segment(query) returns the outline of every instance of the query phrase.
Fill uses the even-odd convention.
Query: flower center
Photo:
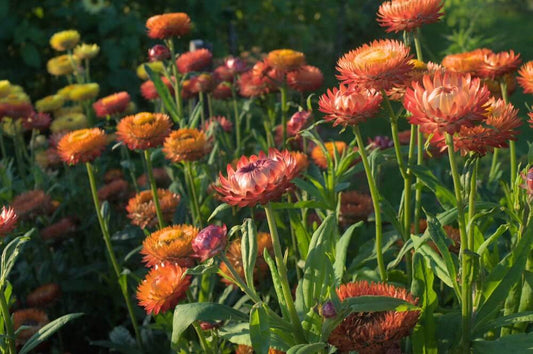
[[[441,86],[434,89],[429,96],[428,99],[429,104],[435,109],[439,109],[442,111],[448,111],[452,106],[454,102],[458,92],[458,87],[454,86],[444,85],[446,86]]]
[[[154,115],[150,113],[144,112],[146,113],[140,113],[134,116],[133,121],[134,124],[136,125],[140,125],[149,124],[153,123],[156,119]]]
[[[381,64],[386,62],[391,59],[393,52],[385,50],[381,48],[374,48],[364,52],[360,54],[354,58],[354,63],[357,64],[361,63],[364,64]]]
[[[71,134],[70,139],[72,141],[80,141],[85,140],[91,136],[90,131],[86,129],[82,130],[76,131]]]

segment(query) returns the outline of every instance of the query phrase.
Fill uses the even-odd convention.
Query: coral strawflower
[[[189,33],[191,26],[191,21],[189,17],[186,13],[165,13],[167,14],[156,15],[149,18],[146,22],[146,27],[148,31],[148,37],[155,39],[165,39],[173,37],[180,37]]]
[[[53,242],[53,243],[64,240],[74,234],[77,229],[76,221],[71,217],[65,217],[57,222],[46,227],[39,231],[41,238],[45,241]]]
[[[266,58],[266,63],[273,68],[282,72],[287,72],[299,69],[299,68],[305,64],[305,56],[303,53],[290,49],[280,49],[269,52]]]
[[[359,221],[366,221],[368,217],[373,211],[373,207],[372,200],[370,195],[361,193],[356,191],[345,191],[341,193],[341,204],[339,218],[339,222],[345,226],[351,225]]]
[[[442,12],[443,0],[393,0],[383,2],[378,9],[378,22],[382,27],[386,27],[386,32],[392,32],[411,31],[422,26],[422,25],[436,22],[445,14]]]
[[[130,96],[127,92],[123,91],[102,98],[97,101],[93,103],[93,108],[95,112],[97,117],[105,117],[109,115],[119,114],[124,112],[130,102]]]
[[[140,86],[140,90],[143,97],[148,100],[154,100],[159,98],[159,94],[156,89],[154,84],[153,81],[146,81]],[[174,93],[174,89],[172,83],[167,78],[163,77],[162,76],[162,81],[165,86],[166,86],[172,96]]]
[[[50,39],[50,43],[51,47],[58,51],[64,51],[72,49],[77,45],[80,39],[80,35],[78,31],[74,30],[66,30],[59,32],[55,33]]]
[[[522,61],[519,54],[515,54],[513,50],[508,51],[510,52],[489,53],[484,56],[483,62],[477,73],[480,77],[494,79],[499,78],[506,74],[515,72],[517,68],[518,68]]]
[[[519,84],[523,89],[525,94],[526,93],[533,93],[533,61],[528,62],[522,66],[518,72],[519,75],[517,79]]]
[[[362,354],[387,353],[400,352],[400,342],[402,338],[408,336],[418,320],[419,311],[382,311],[380,312],[356,312],[349,315],[335,328],[328,338],[328,342],[333,345],[341,352],[356,351]],[[350,298],[362,296],[385,296],[397,298],[416,305],[417,301],[405,289],[382,283],[369,283],[365,281],[356,282],[342,285],[336,290],[341,301]]]
[[[130,199],[126,208],[127,212],[132,224],[144,228],[150,228],[155,227],[158,223],[155,204],[154,203],[152,193],[150,190],[146,190],[139,193],[134,197]],[[172,221],[176,208],[180,201],[180,196],[167,190],[161,189],[157,189],[157,194],[164,222],[168,222]]]
[[[328,142],[324,143],[324,147],[325,147],[332,161],[336,150],[340,157],[343,154],[347,147],[346,143],[342,141],[336,141],[332,142]],[[318,145],[313,148],[311,152],[311,156],[316,165],[324,169],[326,169],[328,165],[328,160],[321,147]]]
[[[231,86],[232,85],[227,82],[221,82],[213,89],[212,93],[211,93],[214,99],[222,100],[231,98],[233,94],[232,91]]]
[[[61,289],[57,283],[49,283],[38,287],[28,294],[26,298],[26,302],[29,306],[34,307],[43,307],[47,306],[52,303],[60,297],[61,293]]]
[[[282,195],[291,184],[290,182],[295,176],[297,166],[294,157],[287,151],[279,151],[271,147],[267,155],[263,152],[249,157],[243,156],[238,161],[235,170],[229,163],[227,166],[227,178],[219,172],[219,184],[214,187],[218,193],[221,200],[231,205],[242,207],[247,206],[254,206],[257,204],[265,204],[271,201],[276,200]]]
[[[49,112],[54,111],[62,107],[65,101],[64,97],[56,94],[57,95],[53,95],[47,96],[35,102],[35,107],[37,111],[42,112]]]
[[[387,90],[391,88],[396,84],[402,83],[412,67],[409,61],[412,57],[410,54],[410,49],[401,42],[394,40],[376,40],[369,44],[365,44],[357,49],[351,51],[338,60],[337,67],[339,74],[337,78],[345,84],[354,84],[369,89],[382,90]]]
[[[195,51],[183,53],[176,60],[176,64],[178,69],[181,73],[198,72],[202,71],[206,69],[211,65],[212,61],[212,53],[207,49],[203,48]]]
[[[326,113],[323,120],[333,122],[333,126],[341,125],[346,126],[352,126],[357,125],[376,115],[379,110],[382,101],[382,97],[380,92],[373,90],[359,89],[354,86],[346,86],[341,84],[338,88],[334,88],[321,96],[319,102],[320,111]]]
[[[83,129],[74,131],[67,134],[60,140],[57,147],[59,155],[64,162],[71,165],[82,163],[89,162],[101,155],[107,144],[107,140],[105,132],[99,128],[93,128],[89,129]]]
[[[318,89],[322,86],[324,79],[323,75],[320,69],[316,67],[309,65],[303,65],[297,70],[287,73],[287,84],[293,89],[300,92],[310,92],[314,91]]]
[[[140,284],[137,290],[137,298],[139,301],[139,305],[143,306],[148,314],[152,314],[156,315],[166,311],[176,306],[179,301],[185,297],[187,289],[189,288],[191,276],[185,275],[186,268],[183,268],[176,264],[168,262],[166,263],[161,263],[153,267]]]
[[[266,86],[270,90],[274,90],[278,89],[280,84],[284,81],[285,77],[285,73],[283,71],[276,69],[268,64],[267,60],[257,62],[252,68],[253,78],[257,84],[262,84]]]
[[[161,145],[165,139],[170,133],[171,124],[170,119],[166,114],[160,113],[153,113],[143,112],[135,115],[124,117],[117,125],[117,138],[129,147],[128,148],[133,150],[137,149],[144,150]]]
[[[14,329],[17,333],[16,338],[16,345],[20,346],[27,342],[34,334],[47,324],[49,323],[49,319],[45,312],[39,309],[31,308],[27,309],[18,310],[13,313],[13,323]],[[26,329],[20,329],[23,325]]]
[[[234,77],[235,75],[233,71],[225,66],[226,65],[221,65],[217,67],[216,67],[214,71],[213,70],[213,75],[217,82],[233,82]]]
[[[42,190],[37,189],[28,191],[16,196],[11,203],[11,206],[14,210],[17,216],[21,219],[33,219],[38,216],[50,214],[54,209],[51,197]]]
[[[175,163],[183,161],[195,161],[201,159],[210,151],[211,147],[204,132],[197,129],[183,128],[172,132],[166,139],[164,143],[163,151],[167,159]]]
[[[270,88],[264,80],[258,79],[255,77],[252,71],[248,71],[240,76],[238,83],[239,89],[239,94],[244,97],[255,97],[270,93]]]
[[[125,180],[120,178],[121,179],[116,179],[105,184],[105,185],[98,189],[97,194],[99,201],[107,201],[112,204],[120,204],[124,202],[129,199],[130,193],[129,183]]]
[[[472,51],[455,54],[451,54],[444,57],[442,61],[442,65],[448,70],[463,73],[469,73],[473,75],[477,75],[484,61],[485,56],[493,53],[490,49],[484,48],[479,48]]]
[[[167,227],[150,234],[143,242],[143,246],[140,252],[143,256],[143,260],[148,267],[152,267],[162,262],[167,262],[176,263],[182,266],[191,266],[192,262],[190,258],[193,254],[192,240],[198,235],[199,230],[193,226],[189,225],[176,225]]]
[[[7,207],[3,206],[1,211],[0,214],[0,237],[3,237],[15,229],[17,223],[18,217],[15,211],[12,207]]]
[[[205,73],[203,73],[199,75],[192,78],[191,79],[191,85],[190,89],[192,93],[205,93],[210,91],[214,88],[215,84],[215,80],[213,78],[211,74]]]
[[[442,73],[438,71],[433,75],[425,75],[421,83],[413,82],[412,88],[407,89],[404,99],[404,107],[413,114],[408,117],[410,123],[420,125],[420,129],[425,133],[444,132],[452,134],[458,131],[462,126],[469,127],[482,120],[487,109],[487,105],[490,93],[486,86],[482,84],[480,78],[472,78],[470,74],[464,74],[453,72]]]

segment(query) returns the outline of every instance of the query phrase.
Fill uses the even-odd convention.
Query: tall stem
[[[468,240],[467,236],[464,209],[464,204],[462,192],[463,189],[461,183],[454,152],[454,144],[452,135],[445,133],[447,146],[457,205],[458,221],[459,226],[461,247],[460,251],[461,265],[461,304],[462,326],[462,348],[464,353],[470,353],[470,325],[472,308],[471,307],[471,285],[469,281],[470,269],[470,263],[467,256],[468,248]]]
[[[170,63],[174,77],[174,81],[171,80],[174,89],[174,93],[177,110],[178,118],[180,125],[183,118],[183,104],[181,94],[181,87],[180,76],[177,69],[176,62],[176,58],[174,44],[173,39],[170,39],[165,41],[171,53]]]
[[[517,163],[516,148],[516,144],[514,140],[509,140],[510,162],[510,188],[513,189],[514,185],[517,175]],[[507,84],[504,78],[500,78],[500,87],[502,98],[505,103],[508,103],[508,95]]]
[[[203,127],[205,123],[206,117],[205,118],[204,101],[204,92],[200,91],[199,94],[200,115],[201,119],[201,126]]]
[[[419,233],[419,221],[421,217],[422,184],[419,178],[417,176],[416,181],[415,200],[414,221],[414,225],[415,233]],[[423,135],[420,130],[420,126],[417,125],[416,134],[417,132],[417,166],[421,166],[423,163],[424,152],[423,149]]]
[[[195,189],[194,179],[192,175],[192,163],[188,161],[184,162],[185,166],[185,171],[186,183],[189,187],[189,197],[193,206],[194,213],[193,218],[196,223],[198,227],[202,228],[202,221],[200,208],[198,200],[196,193],[196,187]]]
[[[475,159],[471,177],[470,181],[469,196],[468,219],[469,224],[468,233],[468,249],[474,249],[474,228],[473,219],[475,215],[476,210],[475,209],[475,201],[477,193],[477,176],[479,164],[479,158],[476,157]]]
[[[7,302],[5,298],[4,289],[3,285],[0,289],[0,305],[4,324],[6,331],[6,340],[8,344],[8,354],[16,354],[15,339],[16,338],[11,316],[9,312],[9,308]]]
[[[281,120],[282,130],[282,146],[284,149],[286,145],[287,133],[287,114],[288,110],[287,99],[287,88],[285,84],[284,84],[280,87],[281,99],[281,114],[282,122]]]
[[[387,96],[386,92],[382,89],[382,94],[384,102],[390,117],[391,131],[394,144],[394,148],[397,161],[401,174],[404,180],[407,179],[407,174],[405,164],[402,157],[400,148],[400,144],[398,132],[398,119]]]
[[[375,228],[376,238],[375,245],[377,260],[380,276],[382,281],[386,281],[387,277],[386,270],[383,258],[382,245],[383,240],[380,202],[380,196],[367,156],[363,139],[361,135],[359,127],[356,124],[353,128],[356,139],[363,164],[368,182],[374,209],[375,219]]]
[[[241,145],[241,128],[240,115],[238,109],[237,101],[236,92],[234,85],[232,84],[231,88],[232,92],[232,97],[234,114],[235,128],[236,136],[235,157],[237,157],[240,155]]]
[[[420,30],[419,28],[415,30],[414,35],[414,41],[417,58],[419,61],[423,61],[423,57],[422,52],[420,40],[419,38],[420,34]]]
[[[108,226],[102,215],[96,187],[95,179],[92,166],[90,162],[86,162],[86,166],[94,205],[100,227],[112,266],[118,281],[120,279],[121,271],[120,267],[118,264],[111,242]],[[142,341],[136,318],[133,309],[132,303],[127,291],[127,287],[123,287],[119,281],[119,286],[121,289],[129,314],[139,348],[143,349]]]
[[[156,213],[160,229],[164,228],[165,224],[161,210],[160,204],[158,196],[156,183],[153,174],[151,159],[151,153],[149,149],[145,149],[144,152],[144,157],[146,164],[146,171],[152,192],[152,196],[156,211]]]

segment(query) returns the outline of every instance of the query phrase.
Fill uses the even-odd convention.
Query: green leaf
[[[350,226],[336,243],[335,260],[333,266],[335,276],[336,284],[337,285],[341,284],[343,278],[344,272],[346,265],[346,258],[349,245],[355,229],[363,225],[363,221],[362,221]]]
[[[263,303],[256,303],[252,308],[250,315],[250,336],[253,348],[259,354],[264,354],[268,353],[270,346],[270,324],[269,317]]]
[[[39,68],[41,65],[41,56],[37,48],[34,44],[27,42],[25,42],[21,48],[21,55],[24,62],[26,64],[31,67],[35,68]]]
[[[0,282],[0,287],[1,289],[15,263],[20,253],[25,242],[29,241],[31,233],[36,229],[32,229],[25,234],[25,236],[17,237],[10,242],[4,249],[2,253],[1,261]]]
[[[224,203],[216,207],[214,211],[212,212],[207,221],[209,222],[216,216],[221,212],[227,209],[231,209],[231,205]]]
[[[356,297],[343,299],[342,305],[350,308],[351,312],[370,312],[393,311],[403,311],[420,310],[420,308],[404,300],[392,297],[382,296],[360,296]]]
[[[415,165],[409,165],[408,167],[415,175],[417,177],[433,192],[442,204],[448,207],[452,207],[456,206],[456,201],[454,193],[453,193],[442,184],[428,167]]]
[[[303,344],[299,344],[292,347],[287,351],[287,354],[299,354],[316,353],[320,352],[327,348],[327,344],[326,343],[318,342],[320,343]]]
[[[294,231],[296,237],[299,255],[301,259],[305,260],[307,256],[309,249],[309,244],[311,236],[307,230],[301,219],[302,219],[301,214],[293,210],[289,211],[289,216],[291,227]]]
[[[172,98],[170,92],[157,73],[154,72],[149,66],[145,64],[144,66],[145,70],[149,77],[152,82],[153,82],[158,94],[164,105],[166,110],[170,115],[175,122],[179,122],[179,118],[177,110],[175,103]]]
[[[177,305],[174,311],[172,334],[172,346],[176,346],[182,334],[193,322],[198,320],[205,321],[216,321],[220,320],[227,321],[248,321],[248,316],[240,311],[228,306],[216,303],[202,302],[204,303],[194,303]]]
[[[83,313],[71,313],[58,318],[51,322],[46,325],[36,332],[24,345],[19,352],[19,354],[25,354],[29,352],[52,335],[62,327],[70,321],[83,315]]]
[[[276,266],[275,262],[270,255],[267,249],[265,248],[263,256],[269,267],[273,283],[274,288],[280,308],[284,318],[290,318],[288,310],[283,293],[281,282]]]
[[[529,311],[527,312],[523,312],[497,318],[493,320],[489,321],[484,325],[478,328],[478,332],[481,333],[494,329],[501,327],[508,326],[518,323],[529,322],[533,322],[533,311]]]
[[[253,275],[254,267],[255,267],[258,250],[257,239],[257,231],[254,222],[250,219],[246,219],[243,224],[243,236],[241,240],[241,249],[243,266],[245,277],[246,282],[248,286],[252,289],[254,289]]]
[[[271,205],[274,210],[289,209],[315,208],[320,208],[322,207],[322,203],[320,203],[314,200],[304,200],[306,201],[301,201],[293,203],[283,202],[279,202],[271,203]]]
[[[525,353],[533,351],[533,333],[523,333],[519,334],[505,336],[493,341],[479,340],[473,341],[472,346],[474,353],[485,354],[517,353]]]
[[[239,322],[241,323],[232,323],[226,324],[219,329],[219,333],[220,337],[234,344],[252,346],[251,340],[250,338],[249,323]]]
[[[480,257],[484,254],[490,245],[495,241],[504,233],[508,230],[509,226],[509,225],[505,224],[504,225],[500,225],[497,230],[482,243],[479,247],[477,251]]]

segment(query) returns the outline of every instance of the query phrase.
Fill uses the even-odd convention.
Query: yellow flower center
[[[85,129],[83,130],[81,130],[73,132],[70,136],[70,141],[81,141],[85,140],[90,137],[91,134],[89,130]]]
[[[380,64],[384,63],[392,58],[392,51],[387,51],[381,48],[375,48],[364,52],[360,54],[354,58],[354,63]]]
[[[133,119],[133,123],[136,125],[141,125],[154,123],[156,119],[154,115],[150,113],[144,112],[146,113],[140,113],[136,115],[135,116]]]

